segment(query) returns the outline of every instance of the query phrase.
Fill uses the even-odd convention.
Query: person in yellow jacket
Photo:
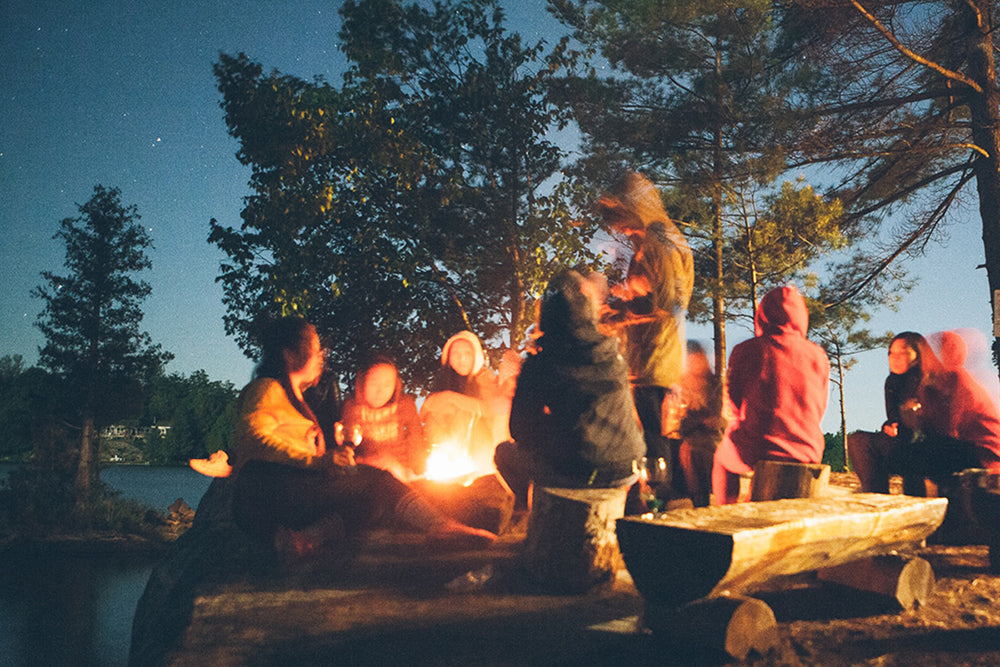
[[[625,337],[625,354],[636,408],[643,429],[648,461],[662,460],[664,466],[661,492],[668,494],[672,483],[672,463],[675,457],[670,442],[680,422],[676,418],[686,345],[684,325],[693,287],[693,256],[687,241],[664,207],[659,191],[649,179],[639,173],[628,171],[596,201],[595,208],[605,226],[630,238],[633,251],[624,281],[611,287],[601,322],[620,331]]]

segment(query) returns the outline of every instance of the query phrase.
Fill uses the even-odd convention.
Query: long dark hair
[[[893,337],[892,342],[899,340],[903,341],[916,355],[913,367],[919,369],[918,373],[924,380],[929,380],[935,377],[942,369],[940,362],[924,336],[914,331],[904,331]]]
[[[402,383],[402,379],[399,375],[399,370],[393,358],[388,355],[381,353],[373,353],[364,359],[355,377],[353,391],[355,398],[360,405],[364,403],[363,393],[367,378],[368,373],[377,366],[384,365],[393,368],[396,372],[397,377],[396,384],[391,397],[386,405],[391,405],[398,402],[403,392]]]
[[[290,401],[300,413],[316,422],[315,415],[308,405],[298,399],[289,382],[289,373],[301,367],[307,359],[306,343],[309,338],[308,333],[316,329],[303,317],[289,316],[270,321],[263,326],[259,339],[261,351],[260,359],[254,371],[254,378],[272,378],[281,383]],[[298,368],[290,368],[284,352],[291,352],[299,362]]]
[[[299,317],[283,317],[278,319],[269,321],[261,330],[259,340],[261,352],[260,359],[254,371],[254,378],[267,377],[280,380],[286,379],[290,372],[296,370],[288,367],[284,352],[292,352],[298,357],[302,356],[307,336],[307,332],[314,327],[306,319]]]

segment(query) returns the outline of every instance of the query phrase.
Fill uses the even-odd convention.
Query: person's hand
[[[332,459],[334,464],[341,467],[350,467],[356,464],[354,452],[354,448],[347,446],[336,446],[332,452]]]
[[[898,433],[898,424],[894,422],[884,424],[882,428],[883,433],[893,438],[897,437]]]
[[[212,477],[227,477],[232,473],[232,468],[228,462],[228,454],[222,450],[218,450],[211,455],[206,459],[190,459],[189,464],[194,470],[204,475]]]
[[[318,426],[312,426],[307,432],[307,438],[313,441],[315,451],[314,456],[318,458],[323,456],[326,452],[325,441],[321,431]]]

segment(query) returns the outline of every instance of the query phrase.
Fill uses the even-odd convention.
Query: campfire
[[[481,452],[477,457],[465,443],[448,441],[432,445],[426,466],[426,471],[422,478],[411,483],[448,514],[464,523],[496,532],[501,532],[509,521],[513,510],[514,495],[495,469],[492,460],[492,451]]]
[[[478,475],[491,473],[495,470],[478,470],[474,460],[467,447],[455,442],[449,442],[438,444],[433,444],[426,465],[425,479],[440,482],[459,483],[467,487]]]

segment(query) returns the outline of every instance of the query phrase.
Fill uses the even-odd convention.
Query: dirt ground
[[[167,664],[265,665],[280,664],[536,665],[587,664],[655,665],[908,665],[1000,665],[1000,576],[989,574],[987,546],[930,544],[917,553],[931,563],[936,577],[935,591],[925,605],[901,613],[878,601],[804,577],[778,590],[754,594],[772,608],[778,621],[779,646],[763,655],[752,653],[742,662],[688,646],[668,645],[641,628],[643,601],[623,569],[614,585],[580,596],[552,595],[537,591],[517,575],[516,557],[524,532],[523,516],[494,547],[481,552],[438,554],[428,552],[417,537],[388,532],[373,535],[353,565],[336,573],[301,572],[205,586],[195,601],[192,619],[177,649],[168,656]],[[850,478],[837,478],[833,483],[851,486]]]

